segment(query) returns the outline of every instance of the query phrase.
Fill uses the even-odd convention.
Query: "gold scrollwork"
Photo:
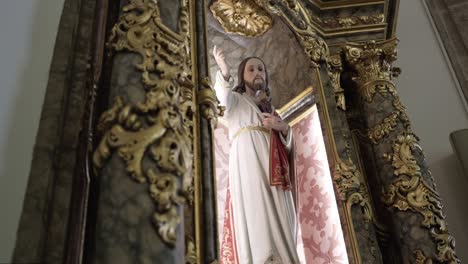
[[[399,117],[402,122],[405,129],[410,133],[412,132],[411,128],[411,124],[409,118],[407,114],[406,108],[402,103],[398,96],[397,98],[395,98],[392,104],[397,109],[399,113]]]
[[[397,125],[397,120],[399,119],[400,113],[399,111],[394,111],[396,112],[392,112],[389,116],[385,118],[381,124],[377,125],[369,130],[368,135],[369,139],[375,144],[378,144],[381,139],[382,139],[395,129]]]
[[[272,16],[251,0],[216,0],[211,4],[210,9],[214,16],[220,23],[223,28],[226,32],[238,34],[249,37],[256,37],[262,35],[272,27],[273,23]]]
[[[422,150],[418,143],[418,139],[412,134],[399,135],[393,146],[393,154],[384,154],[384,157],[391,161],[394,168],[394,173],[397,178],[392,183],[382,197],[385,204],[391,208],[396,208],[401,211],[405,211],[409,210],[421,214],[423,217],[422,226],[428,228],[437,246],[437,261],[444,263],[460,263],[455,253],[454,238],[449,234],[442,210],[441,199],[437,192],[426,184],[422,178],[421,169],[413,153],[413,149],[422,152]]]
[[[219,106],[219,100],[217,99],[215,90],[212,87],[210,79],[207,77],[202,80],[203,89],[200,90],[197,95],[198,97],[198,102],[200,106],[202,116],[210,121],[212,125],[216,125],[217,119],[220,116],[224,116],[225,106]]]
[[[386,41],[380,42],[370,41],[364,44],[349,44],[344,48],[345,56],[350,65],[356,70],[357,76],[353,78],[357,85],[361,96],[366,102],[371,102],[374,95],[377,91],[385,96],[389,93],[394,96],[397,94],[392,78],[397,70],[391,67],[391,64],[396,58],[397,49],[396,51],[397,39],[391,39]]]
[[[333,175],[333,179],[338,190],[341,200],[346,202],[349,208],[354,204],[359,204],[363,208],[365,219],[369,220],[373,219],[372,212],[368,198],[364,188],[361,183],[361,174],[356,165],[350,159],[346,162],[339,160],[335,165],[335,169]]]
[[[186,201],[189,187],[191,183],[193,122],[193,90],[194,86],[189,75],[191,69],[189,35],[189,16],[187,0],[182,0],[178,34],[174,32],[162,23],[157,2],[149,0],[132,0],[123,8],[123,12],[116,25],[112,28],[109,45],[117,51],[129,51],[140,55],[142,61],[134,67],[140,71],[146,94],[143,102],[125,103],[121,97],[116,97],[113,106],[101,115],[98,127],[103,136],[93,156],[93,161],[96,171],[103,167],[114,151],[125,161],[126,169],[133,179],[141,183],[145,182],[149,183],[149,193],[155,204],[155,211],[152,218],[160,236],[167,245],[174,246],[177,238],[176,229],[180,221],[177,208]],[[144,158],[152,162],[149,166],[143,164]]]
[[[346,17],[335,17],[325,18],[315,17],[315,20],[323,27],[329,29],[350,28],[356,26],[374,25],[381,24],[385,22],[385,14],[375,14],[373,15],[354,16]]]
[[[343,67],[341,57],[339,54],[334,54],[336,55],[331,55],[328,61],[328,74],[331,80],[331,84],[333,88],[335,94],[335,98],[337,105],[338,108],[344,111],[346,111],[346,104],[345,100],[344,91],[340,83],[340,78]]]
[[[416,250],[414,251],[415,257],[415,264],[432,264],[432,260],[428,258],[425,256],[423,251],[421,250]]]
[[[185,260],[185,264],[197,264],[196,246],[192,238],[188,237],[186,237],[186,247]]]

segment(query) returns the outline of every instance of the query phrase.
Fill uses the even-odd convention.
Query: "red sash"
[[[279,132],[273,130],[271,133],[270,148],[270,186],[278,186],[286,190],[291,190],[291,172],[290,167],[289,160],[286,148],[281,141],[280,137]],[[275,116],[279,116],[275,111],[274,113]]]

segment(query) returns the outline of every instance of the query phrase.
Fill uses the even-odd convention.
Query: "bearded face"
[[[246,66],[245,66],[243,75],[246,86],[246,88],[251,90],[255,92],[255,91],[260,90],[265,90],[266,86],[266,74],[265,67],[262,61],[256,58],[252,58],[247,61]]]

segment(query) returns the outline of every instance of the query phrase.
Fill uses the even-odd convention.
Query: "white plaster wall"
[[[0,263],[10,263],[11,257],[16,239],[16,234],[29,172],[32,156],[32,152],[38,127],[48,76],[48,72],[59,22],[64,0],[2,0],[0,11],[0,167]]]
[[[443,51],[422,0],[402,0],[400,4],[397,35],[400,40],[398,59],[394,65],[401,67],[403,72],[396,81],[399,93],[403,102],[407,107],[415,133],[419,136],[438,189],[443,199],[450,231],[455,236],[457,244],[457,252],[462,261],[468,261],[468,231],[464,219],[468,219],[468,175],[463,176],[457,169],[457,164],[448,138],[451,131],[468,127],[468,115],[453,77]]]

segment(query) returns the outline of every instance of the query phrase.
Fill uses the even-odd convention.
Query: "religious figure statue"
[[[298,229],[298,224],[295,206],[296,184],[294,169],[294,147],[292,129],[274,111],[271,102],[267,71],[264,62],[258,57],[248,57],[240,63],[238,73],[238,84],[234,87],[232,78],[222,50],[215,46],[213,52],[219,70],[216,75],[215,90],[220,103],[226,107],[225,117],[228,122],[228,127],[231,144],[229,160],[229,185],[226,206],[226,213],[221,250],[221,263],[257,264],[272,263],[301,263],[302,256],[297,249]]]

